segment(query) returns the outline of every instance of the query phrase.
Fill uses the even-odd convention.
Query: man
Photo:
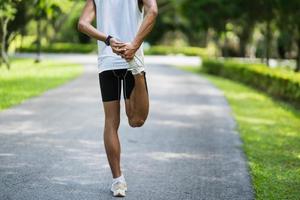
[[[123,94],[125,101],[126,112],[130,127],[139,127],[143,125],[147,117],[149,109],[148,88],[147,90],[146,74],[144,66],[143,41],[153,28],[158,11],[156,0],[87,0],[81,16],[78,23],[78,30],[96,39],[98,44],[98,63],[99,81],[105,116],[104,141],[107,157],[112,173],[113,179],[111,189],[114,196],[119,196],[124,197],[127,190],[127,185],[123,174],[120,167],[120,143],[118,137],[118,131],[120,120],[120,107],[121,89],[123,85]],[[96,16],[97,28],[93,27],[92,22]]]

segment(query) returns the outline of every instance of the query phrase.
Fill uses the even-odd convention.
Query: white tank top
[[[97,29],[107,35],[111,35],[121,41],[126,42],[131,42],[135,37],[138,31],[143,19],[144,13],[144,7],[141,12],[138,4],[138,0],[94,0],[96,7],[96,13]],[[98,47],[98,71],[99,73],[106,70],[117,69],[121,69],[128,68],[128,62],[120,56],[113,53],[111,47],[106,45],[103,41],[97,41]],[[142,44],[136,53],[140,60],[144,61],[143,44]]]

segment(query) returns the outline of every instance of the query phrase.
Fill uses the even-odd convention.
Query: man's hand
[[[125,52],[124,51],[122,48],[124,43],[120,41],[119,41],[115,38],[111,38],[110,41],[110,45],[112,49],[112,50],[115,54],[119,55],[123,56],[121,55]]]
[[[115,54],[119,55],[128,62],[133,59],[134,56],[139,47],[130,42],[123,42],[116,40],[118,39],[112,38],[110,40],[110,45],[112,49],[112,50]]]
[[[120,48],[121,46],[120,51],[122,52],[121,54],[122,58],[123,58],[128,62],[133,59],[134,56],[139,47],[130,42],[125,42],[127,43],[121,43]]]

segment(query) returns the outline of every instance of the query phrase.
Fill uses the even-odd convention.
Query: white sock
[[[122,182],[126,182],[125,179],[124,175],[123,174],[122,172],[121,176],[117,177],[118,178],[113,178],[113,184],[118,181]]]

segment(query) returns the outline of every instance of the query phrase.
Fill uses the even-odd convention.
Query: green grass
[[[267,200],[271,199],[278,200],[300,200],[300,111],[288,104],[274,99],[261,92],[237,82],[215,76],[204,74],[198,69],[188,67],[183,69],[196,73],[200,73],[209,79],[215,85],[223,91],[232,109],[235,118],[238,124],[238,128],[243,144],[243,149],[247,156],[250,168],[253,183],[256,195],[256,199],[263,200]]]
[[[16,105],[31,97],[39,95],[45,91],[49,89],[54,88],[66,82],[71,80],[80,75],[83,71],[83,67],[80,65],[54,61],[44,60],[40,64],[35,64],[33,60],[29,59],[14,59],[10,70],[6,70],[6,66],[2,65],[0,68],[0,111],[11,106]]]

